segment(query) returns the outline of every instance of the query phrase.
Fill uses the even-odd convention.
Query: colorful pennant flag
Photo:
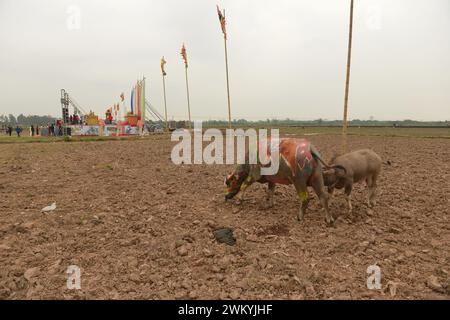
[[[221,27],[225,40],[227,37],[226,28],[225,11],[226,10],[223,10],[223,14],[220,10],[218,4],[217,7],[217,11]]]
[[[165,76],[166,76],[165,67],[166,62],[164,58],[164,55],[161,59],[161,67],[162,75]]]
[[[185,64],[186,69],[188,67],[187,56],[186,49],[184,43],[183,44],[181,50],[181,54]]]

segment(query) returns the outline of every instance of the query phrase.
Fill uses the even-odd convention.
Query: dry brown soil
[[[274,208],[265,209],[265,185],[253,185],[247,194],[247,200],[241,205],[224,201],[223,177],[233,166],[217,165],[174,165],[169,158],[173,143],[164,135],[129,141],[33,143],[0,144],[0,299],[117,299],[227,298],[240,299],[449,299],[450,281],[450,196],[450,139],[391,138],[349,136],[349,149],[372,148],[384,159],[392,161],[392,166],[384,166],[379,183],[378,205],[370,211],[365,205],[366,187],[362,184],[356,185],[353,192],[354,215],[348,217],[342,192],[338,192],[331,202],[331,210],[339,217],[334,227],[327,227],[319,202],[315,195],[301,224],[295,218],[299,204],[292,186],[277,186]],[[341,137],[332,135],[309,136],[325,158],[330,159],[334,151],[339,149]],[[217,227],[231,227],[237,240],[235,246],[218,244],[211,233]],[[367,267],[375,263],[381,268],[382,290],[367,290]],[[81,269],[81,290],[69,290],[66,286],[68,265],[78,265]],[[41,209],[54,202],[58,203],[55,211],[42,214]]]

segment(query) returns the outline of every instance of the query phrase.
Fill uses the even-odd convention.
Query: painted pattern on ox
[[[312,172],[316,165],[316,163],[311,152],[311,145],[309,141],[305,139],[272,139],[266,143],[259,143],[259,155],[264,152],[267,158],[271,157],[271,151],[275,149],[275,144],[278,144],[280,160],[290,169],[292,177],[294,177],[300,172],[308,181],[308,177]],[[265,180],[278,184],[292,184],[292,180],[277,173],[278,174],[265,176]]]

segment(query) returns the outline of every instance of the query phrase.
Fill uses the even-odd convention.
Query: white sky
[[[186,44],[189,62],[189,78],[191,93],[191,110],[193,119],[227,119],[227,110],[223,40],[215,8],[216,0],[156,0],[152,1],[136,0],[0,0],[0,114],[48,114],[60,116],[59,90],[64,87],[86,109],[91,109],[103,116],[103,111],[119,100],[120,92],[125,91],[127,105],[132,84],[145,74],[147,80],[147,98],[163,114],[163,102],[160,57],[165,55],[167,76],[166,81],[169,116],[176,119],[186,118],[187,108],[183,61],[179,53],[182,42]],[[221,0],[218,4],[226,9],[232,112],[233,118],[262,119],[268,118],[315,119],[341,119],[343,106],[349,10],[349,0],[309,0],[271,1]],[[349,109],[349,119],[383,119],[450,120],[450,0],[355,0],[353,46]],[[71,6],[80,9],[80,28],[74,30],[67,27],[73,13]]]

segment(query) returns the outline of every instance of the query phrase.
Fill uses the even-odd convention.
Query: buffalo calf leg
[[[367,179],[368,191],[368,205],[369,207],[373,207],[376,203],[375,196],[376,198],[376,191],[377,185],[376,181],[377,177],[375,176]]]
[[[329,199],[331,199],[333,197],[335,188],[333,187],[327,187],[329,195]]]
[[[345,187],[345,194],[348,207],[348,212],[351,213],[352,211],[351,196],[352,186],[351,184],[347,184]]]

